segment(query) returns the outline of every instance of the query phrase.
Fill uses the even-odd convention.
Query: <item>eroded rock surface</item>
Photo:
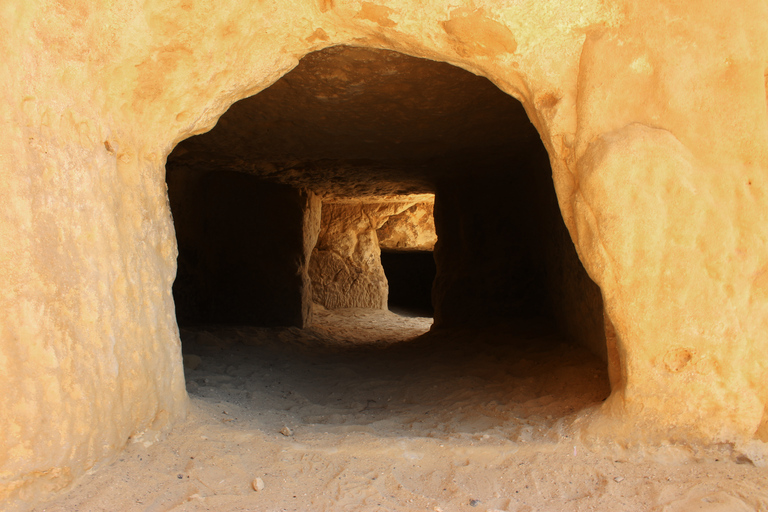
[[[386,309],[388,293],[387,279],[381,264],[379,242],[376,231],[391,217],[402,213],[424,197],[415,196],[410,202],[397,201],[397,198],[376,202],[345,201],[345,202],[323,202],[321,226],[317,244],[310,259],[309,275],[312,281],[314,301],[328,309],[349,308],[369,308]]]
[[[490,1],[459,5],[442,1],[391,0],[386,6],[352,0],[245,3],[230,1],[96,3],[82,0],[60,3],[17,0],[3,4],[0,20],[0,125],[5,136],[0,141],[0,388],[0,499],[35,499],[66,486],[96,464],[111,459],[130,439],[150,441],[185,414],[187,403],[171,290],[176,268],[176,247],[164,180],[165,158],[178,141],[208,130],[234,102],[267,88],[311,51],[342,44],[392,50],[453,64],[485,77],[521,101],[548,152],[562,216],[588,274],[601,289],[617,363],[612,394],[591,420],[591,438],[663,443],[696,440],[739,445],[759,455],[768,441],[768,240],[767,236],[768,110],[765,103],[768,62],[768,7],[764,1],[714,2]],[[429,187],[398,174],[376,190],[428,191]],[[389,163],[379,159],[372,167],[391,177]],[[354,77],[352,63],[342,73]],[[290,164],[276,170],[293,172]]]
[[[380,248],[390,250],[405,251],[433,251],[437,238],[434,222],[434,201],[415,204],[401,213],[389,217],[377,231]]]
[[[536,142],[539,136],[527,128],[530,123],[521,105],[484,78],[445,63],[413,58],[399,53],[378,49],[341,46],[306,55],[296,68],[261,93],[236,103],[219,119],[216,129],[181,142],[169,158],[169,165],[181,164],[200,169],[227,169],[250,173],[299,188],[307,188],[325,197],[348,198],[433,193],[435,179],[463,172],[450,163],[453,157],[470,154],[478,166],[501,159],[530,143],[531,132]]]

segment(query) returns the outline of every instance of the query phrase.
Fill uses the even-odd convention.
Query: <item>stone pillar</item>
[[[338,200],[323,202],[321,227],[317,243],[310,262],[310,274],[313,285],[314,301],[329,309],[360,307],[365,308],[386,309],[388,293],[387,279],[381,264],[381,253],[377,232],[390,218],[403,212],[424,200],[423,196],[389,196],[367,200]]]
[[[308,191],[303,193],[304,197],[302,225],[303,240],[301,262],[300,266],[301,284],[302,327],[306,327],[312,323],[313,298],[313,286],[310,274],[312,253],[317,244],[321,227],[322,201],[320,197]]]
[[[516,168],[510,173],[479,170],[475,169],[438,185],[435,201],[435,221],[438,238],[435,248],[437,271],[433,293],[436,327],[489,322],[542,315],[547,309],[543,247],[542,216],[547,204],[545,200],[552,187],[547,170],[546,152],[542,148],[527,162],[514,162]]]
[[[387,308],[388,285],[380,259],[380,251],[376,230],[379,223],[371,215],[373,208],[360,202],[346,203],[338,203],[328,202],[323,204],[321,227],[317,243],[310,261],[310,275],[313,285],[313,293],[314,301],[329,309],[346,308],[353,307],[383,309]]]

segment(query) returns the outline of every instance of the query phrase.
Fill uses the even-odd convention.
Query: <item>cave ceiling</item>
[[[420,59],[389,51],[349,47],[333,47],[305,56],[296,68],[261,93],[233,104],[211,131],[182,141],[168,158],[168,172],[190,168],[201,170],[232,170],[259,175],[265,179],[307,188],[327,197],[385,196],[433,192],[437,183],[458,173],[479,175],[491,172],[512,172],[523,167],[533,152],[540,159],[544,149],[521,104],[486,79],[445,63]]]

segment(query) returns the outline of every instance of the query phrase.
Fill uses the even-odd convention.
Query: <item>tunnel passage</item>
[[[413,205],[397,215],[391,216],[376,232],[381,250],[381,261],[389,286],[388,306],[390,310],[403,315],[433,317],[434,313],[431,294],[436,274],[436,267],[433,253],[437,238],[434,220],[434,196],[425,201]]]
[[[371,214],[384,204],[401,204],[413,195],[435,194],[434,215],[438,243],[434,246],[435,278],[430,294],[437,329],[490,324],[521,318],[539,319],[558,328],[566,338],[583,345],[605,359],[601,293],[582,268],[561,218],[553,189],[547,153],[520,103],[484,79],[449,65],[382,50],[336,47],[307,55],[295,69],[262,93],[234,104],[211,132],[182,141],[168,158],[167,171],[170,200],[179,237],[179,275],[174,291],[180,322],[305,326],[311,324],[312,301],[328,289],[317,277],[333,278],[340,267],[329,265],[311,278],[319,247],[348,262],[357,257],[367,264],[348,279],[375,299],[362,307],[387,308],[381,297],[383,268],[375,232],[389,216]],[[359,237],[340,236],[330,247],[322,247],[323,229],[333,229],[341,221],[320,223],[333,204],[354,210]],[[196,236],[197,227],[182,224],[190,217],[207,232]],[[345,303],[329,301],[324,307],[351,307]],[[376,249],[362,251],[362,240]],[[216,194],[227,187],[233,195]],[[205,261],[198,254],[211,253]]]
[[[388,280],[389,288],[388,306],[390,310],[397,312],[401,314],[432,317],[434,313],[431,296],[436,270],[433,253],[429,251],[382,251],[381,258],[383,268]]]

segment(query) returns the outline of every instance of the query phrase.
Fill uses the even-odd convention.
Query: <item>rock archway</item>
[[[190,1],[102,4],[50,2],[12,2],[3,7],[2,82],[0,162],[3,208],[0,226],[0,374],[3,380],[0,499],[28,497],[64,487],[87,469],[114,456],[130,437],[152,437],[184,416],[187,401],[171,295],[176,249],[163,178],[165,157],[179,140],[207,130],[233,102],[266,88],[311,51],[338,44],[383,48],[450,63],[484,76],[521,101],[548,150],[561,212],[584,266],[603,292],[613,381],[613,394],[590,424],[590,434],[655,442],[666,439],[735,443],[758,454],[768,439],[766,337],[768,324],[765,176],[768,160],[766,5],[756,0],[729,7],[716,3],[556,2],[471,2],[466,4],[327,0],[259,3]]]

